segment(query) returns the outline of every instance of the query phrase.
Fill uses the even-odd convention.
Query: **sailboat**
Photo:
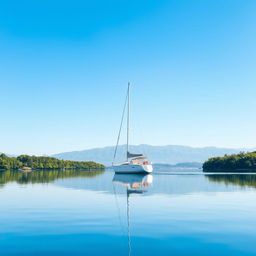
[[[116,147],[115,148],[114,157],[113,161],[112,166],[116,174],[117,173],[152,173],[153,169],[152,163],[149,161],[147,157],[142,154],[138,154],[130,153],[129,150],[129,136],[130,114],[130,83],[128,83],[128,87],[122,116],[121,121]],[[126,161],[122,162],[123,163],[116,164],[114,163],[117,151],[119,141],[123,122],[126,108],[127,110],[127,133],[126,154]]]

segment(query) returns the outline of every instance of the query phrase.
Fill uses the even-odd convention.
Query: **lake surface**
[[[156,170],[155,174],[147,176],[133,175],[115,175],[110,171],[85,172],[79,171],[36,171],[31,173],[13,172],[0,172],[0,242],[1,255],[174,255],[256,255],[256,175],[207,175],[197,172],[182,172],[170,173]]]

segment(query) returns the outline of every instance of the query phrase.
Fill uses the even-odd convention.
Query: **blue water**
[[[89,175],[69,173],[49,173],[45,172],[23,174],[12,172],[0,172],[0,255],[224,255],[256,255],[256,175],[208,175],[178,172],[171,175],[162,172],[146,178],[142,176],[114,177],[114,173],[107,171]]]

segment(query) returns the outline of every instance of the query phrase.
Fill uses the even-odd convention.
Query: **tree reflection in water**
[[[219,174],[221,175],[206,175],[207,178],[211,181],[220,183],[224,183],[227,185],[232,185],[247,186],[256,188],[256,175],[252,174],[229,174],[225,175]]]
[[[85,170],[45,170],[26,172],[9,170],[7,171],[0,171],[0,186],[5,184],[9,182],[16,182],[20,184],[25,184],[32,183],[30,184],[39,183],[49,183],[55,180],[60,179],[70,178],[77,177],[83,177],[90,178],[104,173],[104,170],[100,169],[101,170],[89,170],[91,171]]]

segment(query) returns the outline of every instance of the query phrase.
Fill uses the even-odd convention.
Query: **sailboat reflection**
[[[140,188],[145,188],[152,184],[153,180],[153,176],[150,174],[146,175],[138,174],[115,174],[113,178],[113,182],[116,183],[120,184],[126,187],[127,188],[127,192],[128,194],[135,193],[140,193],[147,192],[147,191]]]
[[[153,183],[153,176],[150,174],[146,175],[140,174],[115,174],[113,178],[113,184],[116,183],[126,187],[126,195],[127,201],[126,199],[127,213],[127,225],[128,245],[128,255],[130,256],[131,254],[131,242],[130,223],[130,215],[129,198],[131,194],[141,194],[146,192],[148,191],[144,189],[149,186]]]

